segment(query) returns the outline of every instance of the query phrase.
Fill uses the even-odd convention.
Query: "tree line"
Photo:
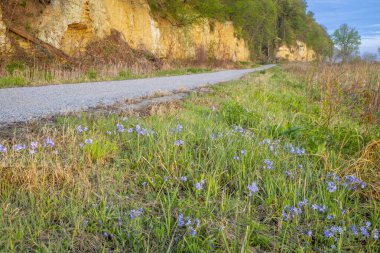
[[[318,55],[322,57],[331,55],[333,44],[325,28],[320,25],[315,21],[314,14],[307,10],[307,2],[304,0],[148,0],[151,8],[154,13],[170,21],[173,25],[180,26],[184,26],[198,22],[203,18],[210,18],[211,20],[226,21],[233,21],[237,31],[237,35],[245,38],[248,42],[254,59],[266,61],[274,59],[277,48],[282,45],[294,45],[297,40],[303,41],[317,52]]]

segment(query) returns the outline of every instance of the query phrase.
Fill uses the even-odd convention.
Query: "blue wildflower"
[[[0,144],[0,153],[6,153],[7,151],[7,150],[4,146]]]
[[[187,177],[186,176],[182,176],[180,179],[181,181],[186,182],[187,181]]]
[[[351,225],[351,227],[350,227],[353,234],[354,235],[358,235],[358,232],[355,226],[356,225]]]
[[[185,225],[184,218],[183,214],[180,214],[178,220],[178,225],[179,227],[183,227]]]
[[[203,181],[202,179],[201,182],[196,183],[195,187],[196,187],[197,190],[202,190],[205,183],[204,179]]]
[[[13,150],[17,151],[17,152],[25,149],[26,147],[26,145],[21,144],[17,144],[13,146]]]
[[[127,131],[128,133],[132,133],[133,132],[133,128],[129,128]]]
[[[371,238],[370,237],[370,235],[366,227],[362,226],[360,226],[359,229],[360,233],[367,239]]]
[[[273,168],[273,162],[271,160],[267,159],[264,160],[265,165],[261,168],[266,169],[272,170]]]
[[[44,147],[54,147],[55,143],[54,142],[51,138],[48,138],[45,140]]]
[[[233,159],[239,161],[240,159],[240,157],[238,156],[234,156]]]
[[[131,210],[130,212],[130,216],[132,220],[136,219],[137,217],[141,216],[142,212],[143,214],[143,209],[141,208],[138,210]]]
[[[193,227],[189,227],[191,236],[194,237],[196,236],[196,231]]]
[[[119,123],[116,125],[116,126],[118,130],[118,132],[122,133],[123,132],[125,131],[124,125],[123,125]]]
[[[77,128],[77,133],[87,132],[88,130],[88,128],[86,127],[82,127],[80,124]]]
[[[335,215],[333,215],[329,214],[327,217],[328,220],[331,220],[335,218]]]
[[[246,155],[247,154],[247,150],[241,150],[241,152],[239,152],[243,155]]]
[[[327,190],[332,193],[336,191],[337,187],[334,183],[335,182],[329,181],[327,184]]]
[[[283,219],[286,221],[291,220],[289,219],[295,218],[301,214],[302,214],[302,210],[299,208],[291,206],[285,206],[282,212]]]
[[[302,200],[304,201],[299,201],[297,204],[298,208],[299,207],[307,206],[309,203],[307,199]]]
[[[371,222],[367,221],[365,224],[365,225],[367,229],[371,227]]]
[[[175,146],[180,146],[184,145],[184,141],[182,140],[175,140],[174,143]]]
[[[313,204],[312,207],[312,209],[317,211],[322,212],[322,213],[327,211],[327,208],[324,206],[320,206],[316,204]]]
[[[91,139],[86,139],[85,142],[87,144],[92,144],[93,142],[93,140]]]
[[[254,192],[255,193],[259,191],[259,189],[257,185],[256,181],[254,181],[250,186],[249,184],[247,188],[249,191],[249,196],[252,196]]]
[[[373,232],[373,238],[374,240],[378,240],[379,236],[379,232],[378,229],[374,229]]]
[[[312,237],[313,234],[311,230],[310,229],[307,233],[308,238],[309,237]]]

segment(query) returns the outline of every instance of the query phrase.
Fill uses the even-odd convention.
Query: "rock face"
[[[3,21],[2,20],[2,11],[0,7],[0,52],[1,54],[5,54],[10,53],[12,49],[11,48],[10,43],[6,35],[6,27]]]
[[[92,41],[104,38],[111,34],[112,29],[120,32],[132,48],[147,50],[161,58],[176,59],[187,59],[201,56],[233,61],[248,61],[250,53],[245,41],[236,37],[234,27],[231,22],[222,23],[209,21],[205,19],[195,24],[183,27],[174,26],[167,20],[160,18],[154,18],[150,10],[147,0],[53,0],[44,10],[41,15],[33,25],[37,31],[37,37],[70,55],[75,55],[84,51],[87,44]],[[1,26],[0,22],[0,41],[1,39]]]
[[[296,41],[296,45],[289,47],[285,45],[281,46],[278,50],[276,56],[277,59],[282,60],[304,62],[308,62],[312,61],[316,59],[316,54],[313,49],[308,48],[306,44],[305,43],[300,41]]]

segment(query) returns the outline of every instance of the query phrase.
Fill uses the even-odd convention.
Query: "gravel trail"
[[[54,115],[83,110],[100,105],[111,105],[115,103],[127,99],[131,99],[151,95],[160,91],[173,91],[184,88],[191,89],[206,85],[211,85],[222,82],[238,79],[249,73],[255,72],[272,68],[276,65],[266,65],[254,69],[234,70],[223,71],[211,73],[177,76],[119,81],[100,82],[73,84],[68,84],[34,87],[28,87],[4,89],[0,89],[0,124],[5,124],[26,121]]]

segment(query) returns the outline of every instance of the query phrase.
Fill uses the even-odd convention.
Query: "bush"
[[[13,75],[17,70],[21,71],[25,70],[26,66],[25,67],[25,63],[21,62],[13,62],[9,64],[6,67],[6,69],[10,75]]]

